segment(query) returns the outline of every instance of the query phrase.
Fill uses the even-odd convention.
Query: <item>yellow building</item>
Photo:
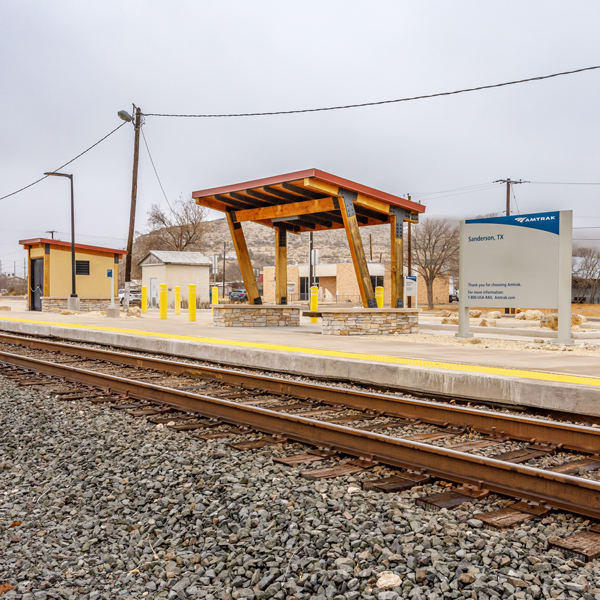
[[[28,252],[28,298],[29,310],[57,312],[67,308],[68,299],[72,292],[72,267],[71,242],[38,238],[19,241]],[[128,253],[123,250],[113,249],[79,244],[75,244],[76,276],[76,293],[79,298],[80,310],[85,311],[106,309],[110,303],[111,281],[107,274],[112,269],[114,276],[114,297],[118,298],[118,273],[120,257]]]

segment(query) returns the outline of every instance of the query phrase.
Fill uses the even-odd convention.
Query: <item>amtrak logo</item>
[[[551,221],[556,219],[556,218],[555,214],[551,216],[547,216],[525,217],[517,217],[516,219],[519,223],[528,222],[547,221]]]

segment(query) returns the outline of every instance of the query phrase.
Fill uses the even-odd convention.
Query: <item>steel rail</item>
[[[207,377],[224,383],[291,395],[301,399],[309,399],[360,410],[367,410],[386,415],[407,419],[414,419],[431,424],[461,428],[468,427],[477,432],[533,443],[539,443],[574,451],[600,455],[600,429],[561,422],[537,419],[530,417],[484,410],[411,398],[394,397],[379,393],[351,390],[315,383],[292,381],[278,377],[241,372],[223,368],[202,366],[137,355],[7,335],[0,335],[0,342],[17,343],[23,346],[87,358],[103,360],[116,364],[156,370],[202,378]]]
[[[168,405],[181,410],[220,419],[228,423],[247,426],[259,431],[278,435],[297,442],[326,447],[351,455],[366,458],[397,467],[423,471],[441,479],[474,486],[508,496],[545,503],[552,507],[600,520],[600,483],[584,479],[433,446],[413,441],[394,438],[380,434],[243,404],[109,375],[8,353],[0,353],[0,361],[79,383],[111,390],[131,397]]]

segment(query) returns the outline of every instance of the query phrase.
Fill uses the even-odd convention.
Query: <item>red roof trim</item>
[[[337,185],[342,187],[377,199],[389,204],[409,209],[414,212],[421,213],[425,212],[425,206],[391,194],[339,177],[317,169],[310,169],[301,171],[225,186],[192,192],[192,198],[199,198],[213,196],[217,194],[226,194],[264,186],[279,184],[305,178],[314,178]]]
[[[38,244],[49,244],[52,246],[60,246],[71,247],[71,242],[50,239],[42,238],[37,238],[33,239],[21,240],[17,243],[27,246]],[[75,243],[75,248],[81,250],[88,250],[100,252],[104,252],[108,254],[113,254],[126,255],[127,251],[123,250],[79,244]]]

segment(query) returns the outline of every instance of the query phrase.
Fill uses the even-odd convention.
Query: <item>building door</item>
[[[30,273],[31,273],[30,281],[31,289],[31,303],[30,310],[37,311],[42,311],[42,303],[41,299],[43,294],[43,266],[44,258],[31,259]]]
[[[150,303],[151,307],[158,307],[158,287],[157,278],[150,278]]]

